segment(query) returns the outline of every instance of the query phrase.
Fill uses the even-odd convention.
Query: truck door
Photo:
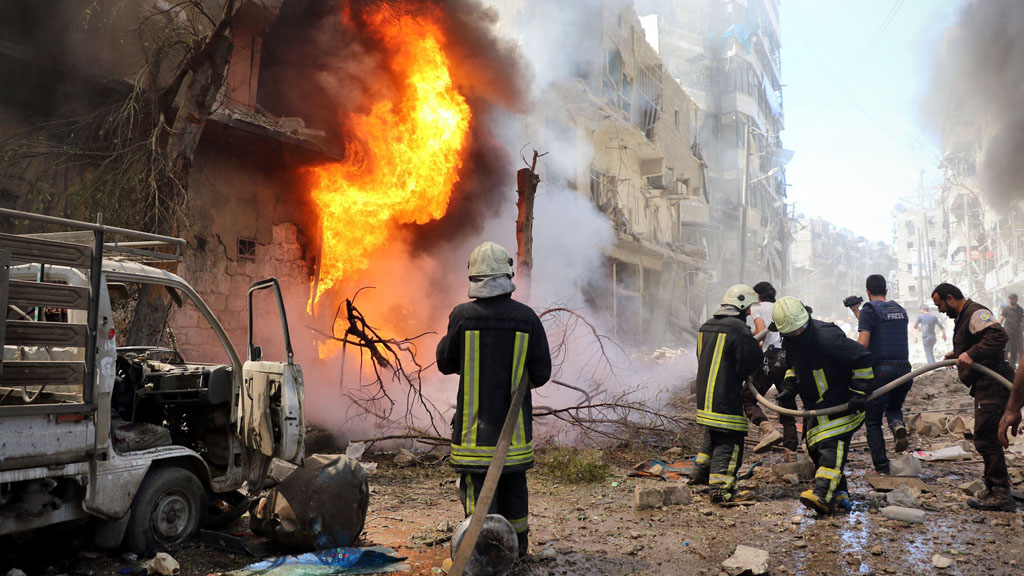
[[[303,449],[304,431],[303,380],[300,366],[294,364],[286,313],[280,286],[275,277],[253,283],[248,290],[248,309],[249,317],[247,359],[243,366],[243,387],[241,392],[238,422],[238,434],[246,446],[267,458],[275,457],[297,464],[302,464],[304,453]],[[276,300],[283,334],[285,361],[271,361],[263,359],[263,348],[254,343],[254,333],[253,296],[258,292],[271,289]]]

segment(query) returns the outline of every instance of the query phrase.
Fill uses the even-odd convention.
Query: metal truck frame
[[[96,517],[96,541],[111,548],[125,542],[137,554],[178,547],[202,526],[209,503],[248,484],[251,490],[261,487],[272,457],[302,463],[304,425],[302,372],[293,360],[281,291],[275,279],[260,281],[249,288],[250,322],[247,360],[244,364],[216,316],[188,283],[172,272],[152,266],[181,260],[182,239],[0,208],[0,222],[21,219],[59,226],[64,232],[28,235],[0,234],[0,367],[0,537],[77,519]],[[153,347],[117,347],[110,293],[130,284],[162,287],[180,304],[184,297],[198,309],[225,350],[229,364],[215,365],[153,360],[154,356],[174,351]],[[263,362],[261,348],[252,344],[252,294],[265,288],[275,290],[288,354],[286,362]],[[45,310],[58,311],[59,318],[46,321]]]

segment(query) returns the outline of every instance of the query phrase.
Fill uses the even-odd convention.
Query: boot
[[[894,443],[893,450],[898,453],[906,451],[909,447],[909,435],[907,430],[903,423],[897,423],[892,429],[894,437]]]
[[[844,491],[837,491],[834,500],[836,508],[847,511],[852,511],[854,507],[853,502],[848,492]]]
[[[989,511],[1003,511],[1012,512],[1016,510],[1016,503],[1008,488],[1002,487],[992,487],[984,492],[977,498],[972,498],[968,499],[968,505],[973,509]]]
[[[819,515],[824,516],[832,514],[833,510],[832,505],[823,498],[815,494],[813,490],[807,490],[800,494],[799,500],[802,504],[814,510]]]
[[[724,505],[740,504],[753,501],[754,497],[753,493],[747,490],[741,490],[729,489],[719,491],[711,496],[711,502],[715,504]]]
[[[762,453],[781,443],[783,439],[782,435],[768,420],[764,420],[758,425],[761,433],[761,437],[760,442],[754,447],[754,453]]]

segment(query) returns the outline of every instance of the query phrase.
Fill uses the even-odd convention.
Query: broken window
[[[256,256],[256,243],[255,239],[242,238],[238,238],[237,247],[238,258],[241,259],[255,260]]]

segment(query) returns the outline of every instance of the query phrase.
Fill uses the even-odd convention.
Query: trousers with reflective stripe
[[[510,522],[517,535],[520,551],[526,551],[528,544],[528,535],[529,527],[528,518],[529,502],[526,472],[508,472],[501,475],[488,513],[500,514]],[[483,485],[486,474],[476,474],[464,473],[460,476],[459,485],[459,496],[464,508],[466,517],[471,516],[475,509],[475,504]]]
[[[731,490],[735,487],[737,474],[742,463],[744,444],[745,432],[729,431],[705,426],[702,445],[694,464],[694,468],[707,468],[709,475],[709,482],[712,494]],[[694,472],[699,473],[699,469]]]
[[[451,449],[451,463],[455,466],[485,468],[489,465],[495,453],[496,446],[480,445],[478,441],[480,397],[488,392],[481,387],[480,374],[480,332],[476,330],[467,330],[464,335],[465,349],[463,355],[462,433],[458,442],[453,442]],[[527,438],[523,412],[520,408],[517,418],[511,444],[504,465],[507,468],[533,463],[534,458],[532,439]],[[529,340],[529,334],[516,331],[514,343],[512,363],[512,378],[509,384],[512,397],[520,384],[528,385],[524,378]],[[500,427],[502,422],[489,423]]]
[[[850,439],[852,438],[853,431],[841,435],[830,437],[812,446],[808,445],[808,452],[816,467],[814,493],[819,497],[830,503],[833,501],[837,492],[848,492],[847,482],[844,470],[848,455]]]

